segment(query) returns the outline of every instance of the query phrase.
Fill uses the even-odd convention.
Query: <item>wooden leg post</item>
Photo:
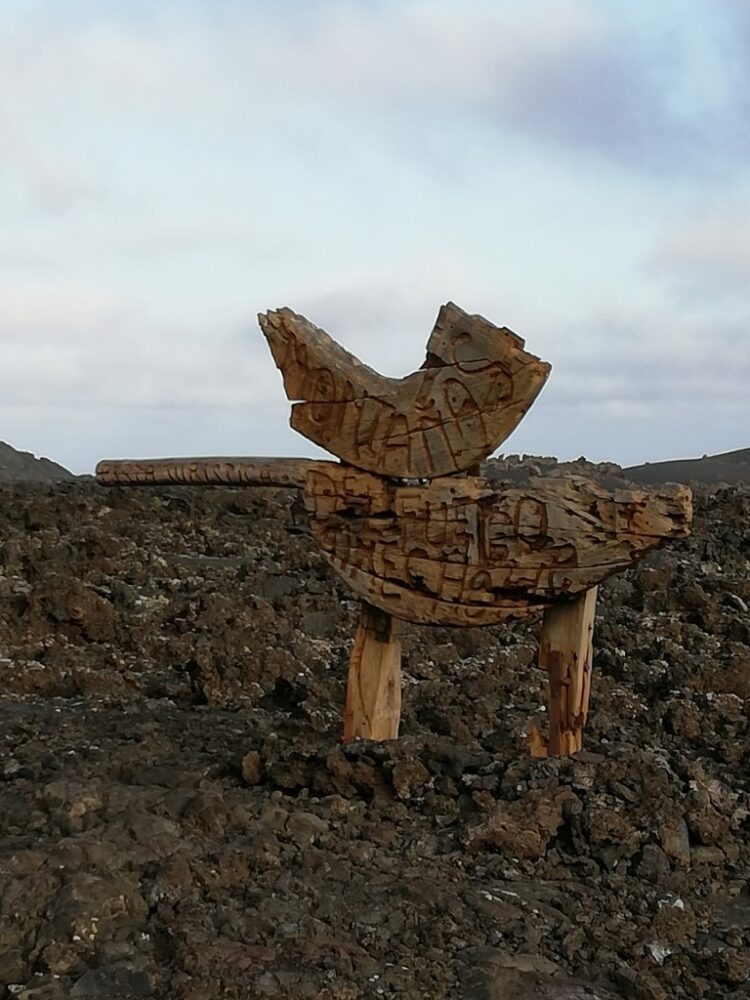
[[[358,739],[386,740],[398,738],[401,705],[401,646],[397,635],[399,623],[388,614],[363,601],[350,663],[344,713],[343,741],[348,742]]]
[[[539,665],[548,671],[549,713],[549,738],[546,751],[549,756],[569,756],[581,750],[583,733],[588,711],[591,681],[592,646],[597,590],[595,586],[576,599],[547,609],[544,616],[539,651]],[[542,755],[532,744],[532,753],[538,756]]]

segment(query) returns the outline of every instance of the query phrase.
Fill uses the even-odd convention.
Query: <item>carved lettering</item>
[[[690,520],[690,494],[686,488],[676,487],[648,495],[641,491],[619,493],[617,500],[596,484],[583,479],[536,479],[527,487],[494,492],[488,482],[478,477],[436,479],[423,487],[402,487],[363,472],[356,474],[359,495],[377,497],[378,517],[357,518],[350,507],[330,514],[329,493],[344,494],[344,482],[353,475],[345,466],[330,465],[325,494],[317,498],[318,473],[309,476],[305,501],[313,516],[313,530],[325,555],[340,572],[346,567],[346,581],[372,604],[408,620],[424,621],[431,600],[442,624],[462,624],[466,619],[468,605],[482,609],[481,618],[499,620],[524,608],[537,609],[586,591],[611,574],[622,571],[660,543],[686,535]],[[632,516],[619,516],[617,509],[648,510],[648,518],[635,522]]]

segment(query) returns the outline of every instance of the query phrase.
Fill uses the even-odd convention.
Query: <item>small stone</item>
[[[281,995],[278,979],[271,973],[265,973],[256,980],[256,988],[260,996],[267,997],[277,997]]]
[[[300,585],[299,581],[290,576],[284,575],[273,575],[258,585],[258,593],[263,597],[269,600],[273,600],[288,596],[299,590]]]
[[[657,844],[646,844],[643,849],[641,860],[638,866],[638,873],[640,877],[647,879],[651,881],[655,881],[661,876],[670,871],[670,865],[667,856],[664,851]]]
[[[616,780],[613,780],[609,783],[611,788],[614,793],[629,803],[634,803],[638,801],[638,797],[637,793],[622,783]]]
[[[144,971],[138,971],[120,967],[92,969],[88,970],[76,981],[71,990],[71,997],[82,997],[97,998],[105,1000],[119,996],[136,997],[147,997],[152,995],[152,986],[149,975]]]
[[[283,830],[286,826],[289,815],[288,811],[281,807],[274,805],[268,805],[262,812],[260,818],[262,824],[277,832]]]
[[[681,598],[684,605],[690,608],[701,608],[705,607],[709,604],[710,599],[707,593],[699,583],[692,581],[686,584],[682,590]]]
[[[0,777],[6,780],[13,780],[18,775],[21,770],[21,766],[18,761],[11,757],[0,765]]]
[[[631,996],[635,995],[639,976],[638,972],[634,969],[627,965],[623,965],[614,971],[614,978],[617,985],[626,992],[626,995]]]
[[[750,979],[750,956],[746,950],[741,951],[726,952],[722,957],[723,958],[724,974],[728,982],[735,984],[743,983]]]
[[[693,865],[708,864],[723,864],[726,859],[725,853],[721,848],[714,846],[698,846],[691,849],[691,857]]]
[[[392,783],[397,795],[400,799],[408,799],[423,791],[430,781],[430,772],[419,760],[411,759],[399,761],[394,765],[391,777]]]
[[[732,593],[727,593],[724,598],[726,604],[745,614],[750,610],[747,603],[743,599],[737,595]]]
[[[329,822],[311,812],[298,811],[290,814],[286,827],[287,832],[298,845],[303,846],[311,843],[318,837],[329,830]]]
[[[665,820],[660,829],[660,837],[662,848],[668,856],[683,866],[689,866],[691,859],[691,852],[688,828],[684,818]]]
[[[336,630],[336,622],[333,615],[327,612],[320,611],[316,611],[305,614],[300,621],[300,627],[307,635],[318,638],[332,636]]]
[[[264,764],[260,754],[256,751],[249,751],[243,758],[241,764],[242,777],[246,784],[252,786],[260,784],[262,780],[264,772]]]

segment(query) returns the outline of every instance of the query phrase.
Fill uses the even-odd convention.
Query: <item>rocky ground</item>
[[[92,484],[0,487],[0,996],[34,1000],[74,997],[255,998],[465,998],[475,1000],[750,997],[750,735],[750,490],[735,488],[699,495],[694,536],[603,587],[596,630],[595,681],[585,751],[574,760],[533,760],[525,749],[528,727],[543,719],[544,678],[533,664],[537,626],[522,624],[484,630],[406,629],[403,739],[394,744],[338,746],[343,685],[357,607],[318,557],[291,495],[278,491],[100,489]]]

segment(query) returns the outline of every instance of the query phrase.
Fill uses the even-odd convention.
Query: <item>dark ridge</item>
[[[750,447],[726,453],[693,459],[684,459],[646,464],[624,469],[623,474],[629,480],[646,484],[657,484],[669,482],[695,482],[705,484],[737,484],[750,482]]]
[[[74,474],[60,465],[46,458],[37,458],[32,453],[18,451],[6,443],[0,440],[0,483],[53,483],[75,479]]]

